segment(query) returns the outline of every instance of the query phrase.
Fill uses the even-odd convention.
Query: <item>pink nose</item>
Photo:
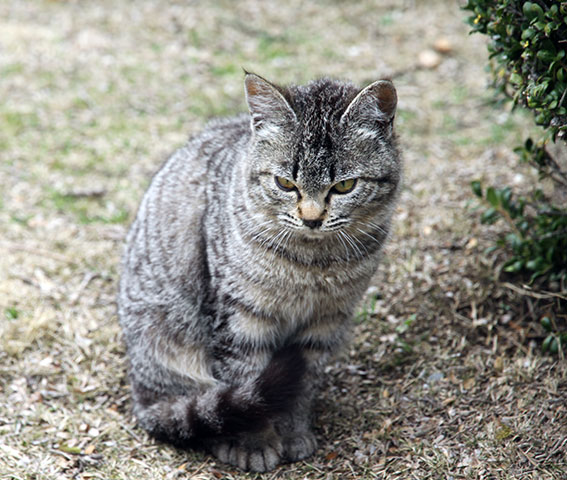
[[[298,206],[298,213],[300,218],[307,224],[306,222],[322,222],[322,218],[324,214],[324,207],[317,202],[311,199],[303,199]]]

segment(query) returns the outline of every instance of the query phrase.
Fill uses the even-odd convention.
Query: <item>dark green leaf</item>
[[[552,327],[551,321],[549,317],[545,316],[540,321],[541,324],[546,331],[551,331]]]
[[[542,344],[542,351],[545,352],[549,351],[551,342],[552,342],[554,338],[553,335],[548,335],[544,340]]]
[[[482,197],[482,189],[481,182],[479,181],[472,181],[471,184],[471,188],[474,194],[478,197]]]
[[[488,187],[486,191],[486,198],[489,203],[494,207],[497,207],[499,203],[498,196],[496,190],[492,187]]]

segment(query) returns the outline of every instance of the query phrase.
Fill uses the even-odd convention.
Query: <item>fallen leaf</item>
[[[82,452],[80,448],[78,447],[73,447],[69,446],[66,444],[60,444],[58,448],[62,451],[66,453],[73,454],[81,454]]]
[[[475,378],[473,377],[471,377],[463,382],[463,386],[466,390],[470,390],[471,389],[475,386],[476,382]]]
[[[504,359],[501,355],[494,360],[494,368],[495,370],[501,372],[503,369],[504,363]]]
[[[447,406],[454,402],[456,398],[457,397],[453,396],[446,399],[442,402],[443,406]]]
[[[43,401],[43,397],[41,393],[39,392],[34,392],[34,393],[30,395],[30,401],[33,403],[42,403]]]
[[[328,461],[333,460],[338,457],[338,453],[336,451],[332,451],[328,453],[325,458]]]
[[[465,247],[466,250],[470,250],[474,248],[478,245],[478,239],[474,238],[470,238]]]

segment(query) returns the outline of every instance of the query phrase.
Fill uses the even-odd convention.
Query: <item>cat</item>
[[[376,270],[390,226],[401,183],[402,164],[393,124],[397,102],[396,90],[390,80],[379,80],[361,90],[350,83],[324,78],[299,86],[280,87],[252,73],[246,73],[244,84],[249,114],[214,120],[166,161],[151,182],[126,239],[117,306],[129,357],[133,411],[140,425],[156,438],[181,447],[205,448],[221,461],[246,470],[265,472],[282,463],[308,458],[316,448],[316,439],[311,429],[311,405],[326,363],[348,343],[352,315]]]

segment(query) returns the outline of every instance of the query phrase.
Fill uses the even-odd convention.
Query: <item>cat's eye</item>
[[[348,179],[337,183],[332,187],[332,189],[335,193],[344,194],[348,193],[352,191],[356,185],[356,179]]]
[[[275,182],[277,186],[281,189],[285,191],[291,191],[296,189],[296,187],[294,183],[287,179],[283,177],[277,176],[275,176]]]

